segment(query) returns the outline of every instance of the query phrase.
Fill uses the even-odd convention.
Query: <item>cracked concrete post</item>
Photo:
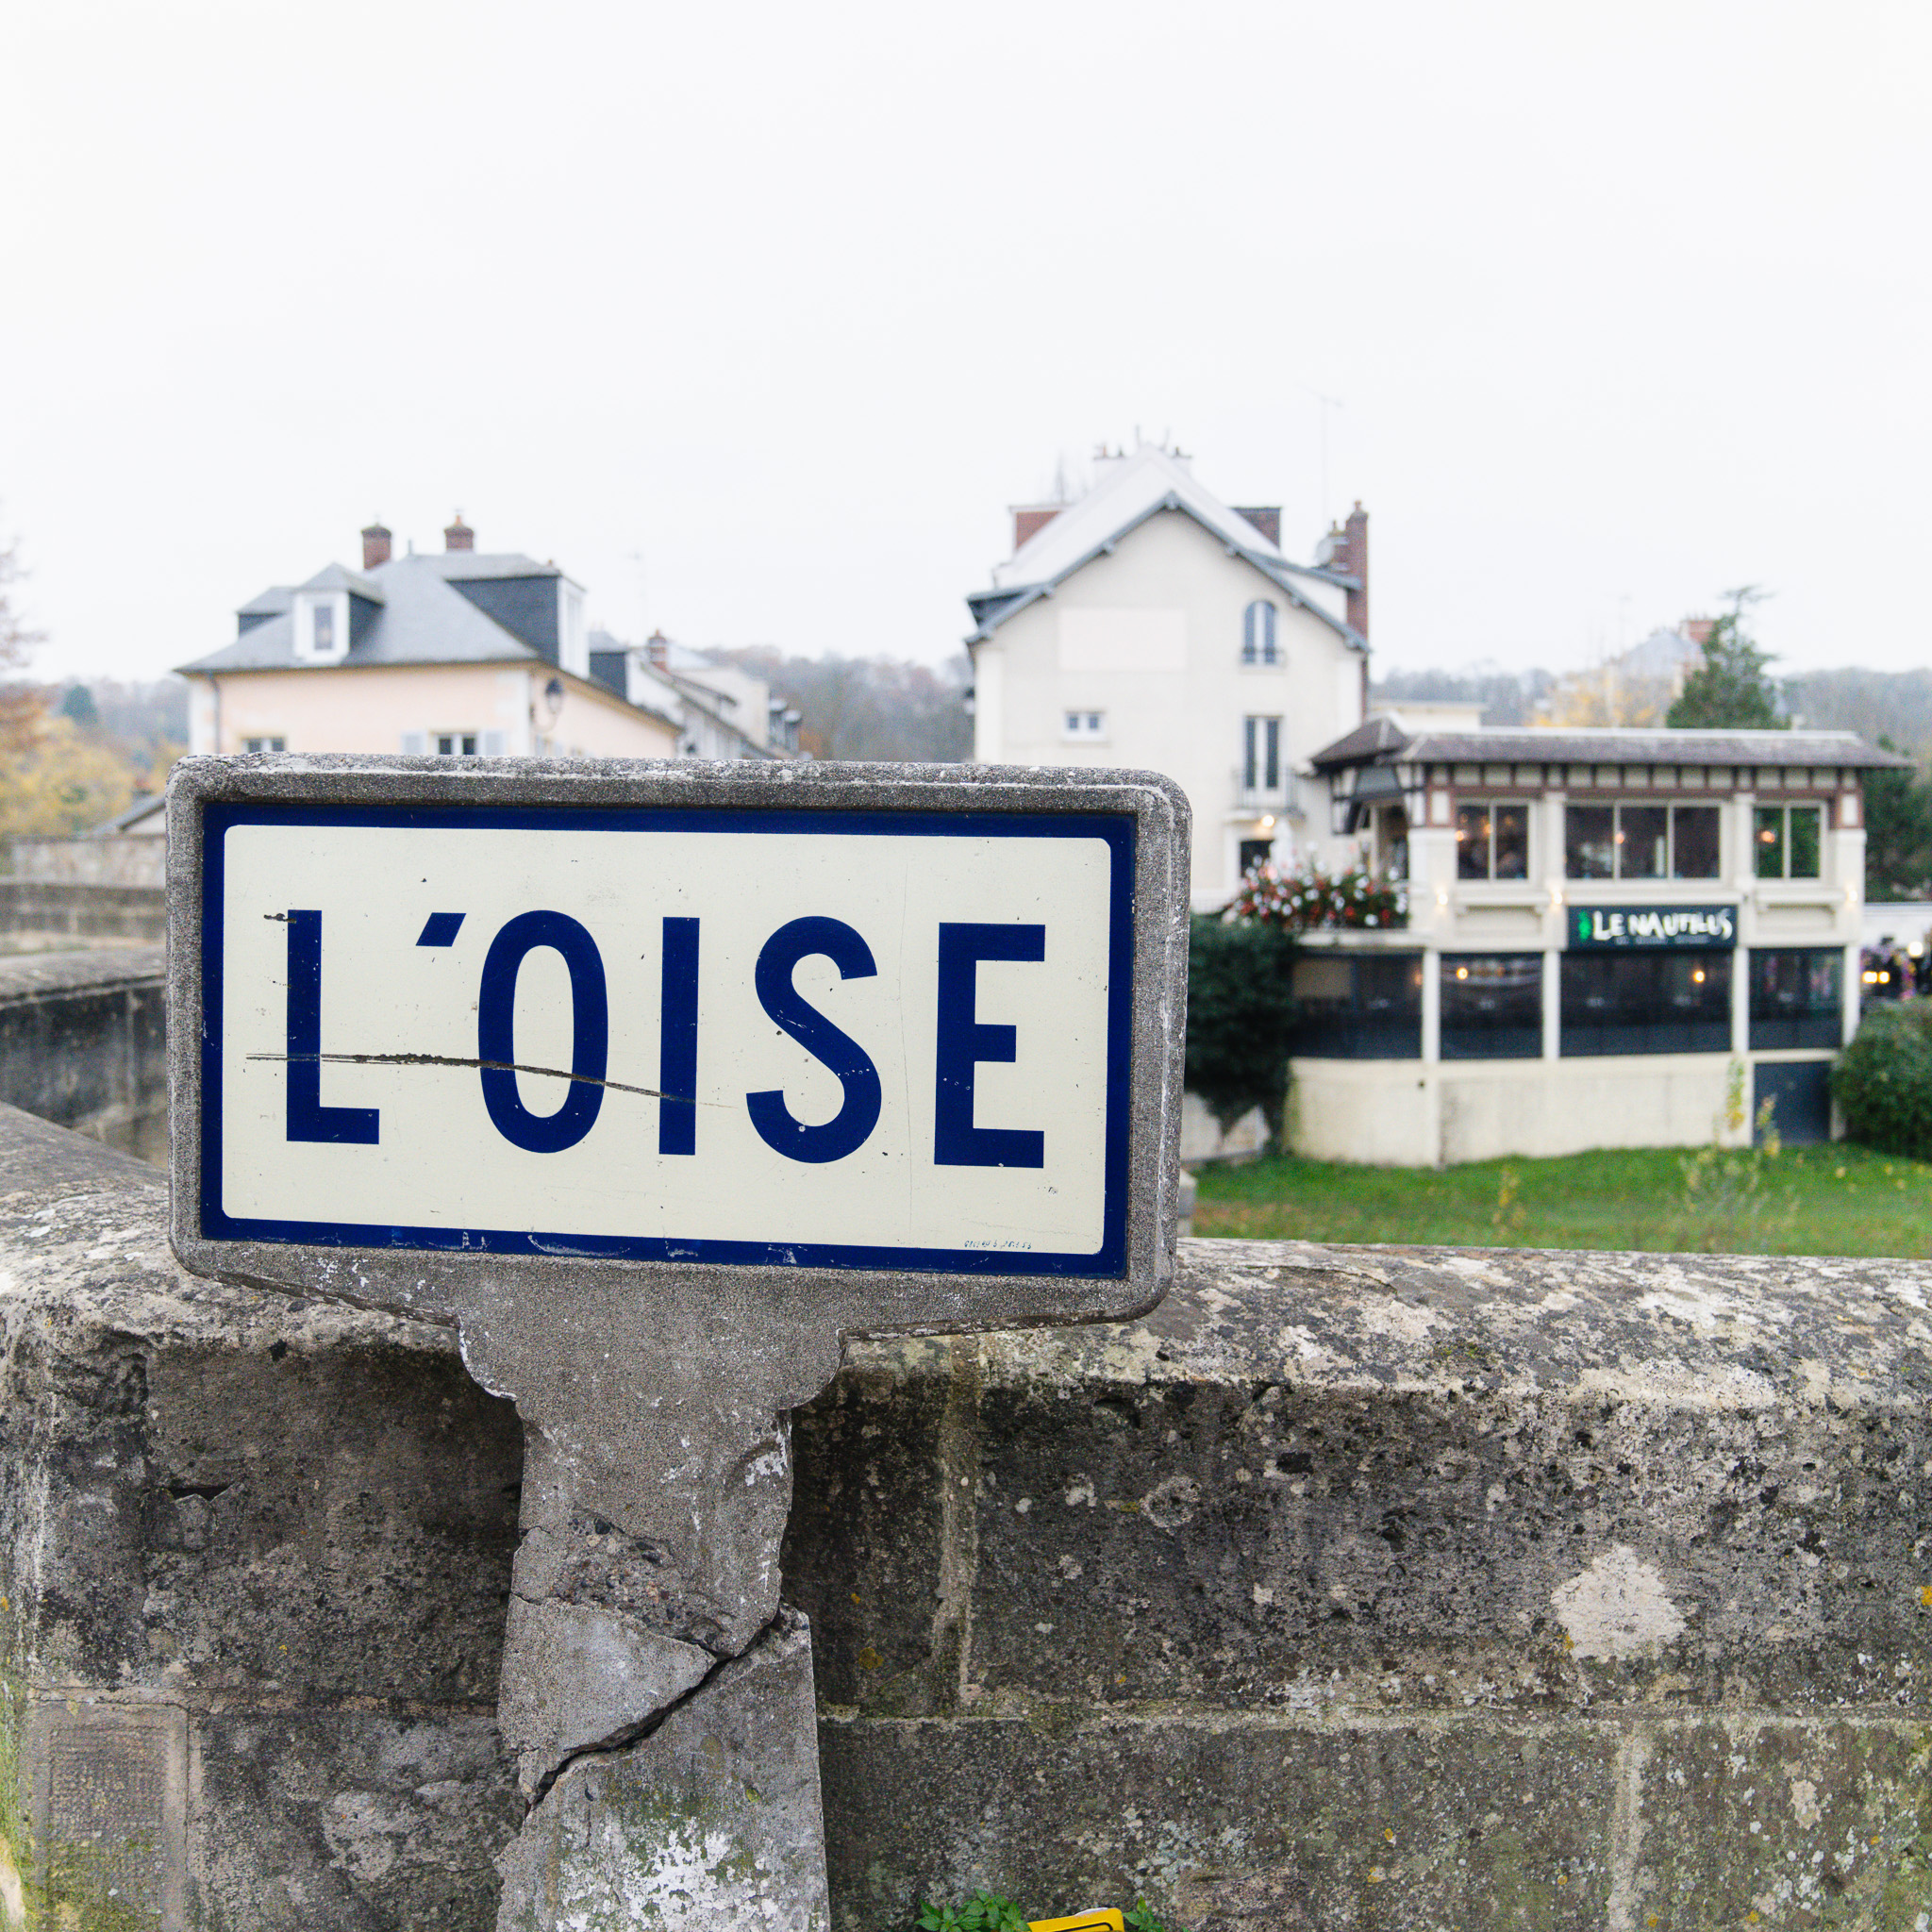
[[[790,1322],[751,1331],[727,1317],[691,1318],[702,1297],[670,1292],[650,1311],[630,1307],[595,1276],[535,1307],[509,1286],[492,1295],[486,1281],[461,1324],[465,1361],[479,1383],[517,1401],[527,1441],[521,1526],[502,1668],[499,1723],[532,1812],[505,1857],[499,1932],[554,1932],[597,1908],[674,1925],[822,1927],[827,1912],[809,1638],[804,1619],[779,1608],[778,1552],[791,1496],[789,1410],[815,1395],[838,1370],[837,1329]]]
[[[170,780],[171,1241],[193,1272],[457,1324],[471,1374],[518,1405],[528,1451],[499,1695],[501,1729],[531,1811],[505,1860],[499,1932],[579,1932],[624,1924],[821,1932],[828,1918],[808,1630],[779,1606],[778,1554],[791,1497],[789,1414],[831,1381],[845,1336],[1128,1319],[1157,1303],[1174,1271],[1188,926],[1186,799],[1158,774],[900,766],[718,766],[363,758],[183,759]],[[531,952],[551,958],[549,991],[525,997],[516,975]],[[555,1108],[518,1087],[522,1076],[565,1083]],[[520,1053],[514,1028],[526,1022],[550,1047]]]

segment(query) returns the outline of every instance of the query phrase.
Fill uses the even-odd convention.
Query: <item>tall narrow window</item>
[[[1243,720],[1243,788],[1249,791],[1279,790],[1282,779],[1281,754],[1281,721],[1279,717],[1251,717]]]
[[[1278,663],[1276,625],[1277,621],[1276,607],[1271,602],[1259,599],[1246,607],[1243,616],[1241,660],[1243,664],[1273,665]]]
[[[331,655],[335,649],[335,611],[332,603],[317,602],[312,608],[312,650],[317,655]]]
[[[1818,878],[1821,874],[1822,809],[1816,805],[1757,807],[1754,819],[1756,875],[1760,878]]]

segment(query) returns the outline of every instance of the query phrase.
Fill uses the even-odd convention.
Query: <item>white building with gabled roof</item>
[[[1101,765],[1158,769],[1181,784],[1194,809],[1192,880],[1197,907],[1225,905],[1247,868],[1262,858],[1292,859],[1330,842],[1325,806],[1304,776],[1313,753],[1363,721],[1367,688],[1367,515],[1359,508],[1326,540],[1316,565],[1291,563],[1280,549],[1278,508],[1227,507],[1203,487],[1179,451],[1143,442],[1130,454],[1101,454],[1091,488],[1073,502],[1014,507],[1014,554],[993,568],[991,588],[972,594],[975,762],[1032,765]]]

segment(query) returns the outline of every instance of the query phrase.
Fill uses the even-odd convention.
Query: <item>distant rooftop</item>
[[[1911,761],[1874,747],[1852,732],[1812,730],[1677,729],[1600,727],[1582,730],[1534,726],[1492,726],[1456,730],[1407,730],[1393,717],[1378,713],[1313,756],[1317,772],[1370,762],[1647,764],[1906,769]]]

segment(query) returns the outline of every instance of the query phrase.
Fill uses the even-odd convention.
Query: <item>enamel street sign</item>
[[[583,1261],[980,1278],[1008,1291],[947,1301],[959,1315],[1002,1304],[1008,1320],[1144,1307],[1157,1294],[1171,1245],[1186,926],[1185,805],[1168,780],[1139,773],[1009,773],[960,767],[709,766],[286,758],[184,762],[171,795],[171,935],[175,1008],[175,1234],[191,1265],[289,1279],[272,1251],[360,1256],[361,1299],[414,1305],[429,1291],[381,1291],[407,1255],[491,1263]],[[1110,1285],[1069,1299],[1054,1281]]]

